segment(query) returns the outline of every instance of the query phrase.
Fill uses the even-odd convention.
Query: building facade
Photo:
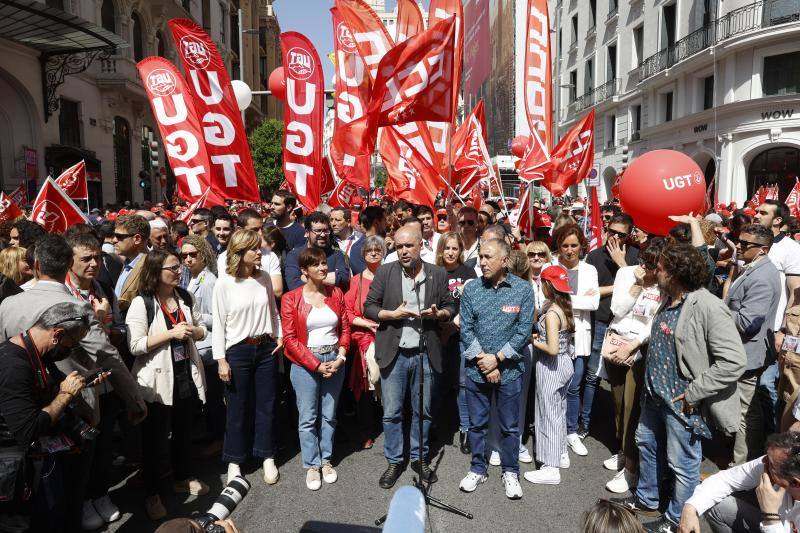
[[[761,184],[779,184],[781,201],[785,199],[800,173],[800,0],[563,0],[550,5],[551,14],[554,84],[557,88],[558,132],[560,136],[591,109],[595,108],[595,165],[601,178],[600,198],[608,198],[615,176],[622,172],[630,159],[653,149],[673,149],[691,156],[702,169],[717,201],[744,203]]]
[[[171,192],[173,181],[154,119],[135,62],[152,55],[162,56],[179,65],[166,21],[175,18],[189,18],[205,29],[216,43],[233,79],[240,79],[240,60],[244,65],[244,81],[254,90],[265,90],[267,75],[280,61],[278,35],[280,30],[271,9],[272,0],[50,0],[45,1],[19,0],[14,4],[25,3],[30,16],[61,18],[89,35],[100,32],[118,37],[118,46],[95,53],[67,52],[50,58],[40,46],[0,30],[0,188],[8,192],[27,180],[30,201],[46,175],[56,176],[65,168],[84,158],[89,172],[90,204],[94,208],[109,203],[160,201]],[[255,98],[246,112],[246,128],[251,129],[267,116],[280,118],[283,110],[263,98]],[[243,48],[240,52],[238,11],[242,7]],[[0,9],[8,7],[0,0]]]

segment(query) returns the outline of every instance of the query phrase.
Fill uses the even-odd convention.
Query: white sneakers
[[[97,512],[91,500],[87,500],[83,502],[82,521],[82,529],[92,531],[100,528],[105,525],[105,521],[103,519]]]
[[[621,470],[624,466],[625,462],[625,458],[622,452],[613,455],[609,458],[604,461],[603,464],[604,468],[610,470],[617,471]]]
[[[524,474],[524,478],[528,481],[535,484],[549,484],[551,485],[560,484],[560,472],[559,468],[547,466],[543,466],[539,470],[526,472]]]
[[[272,485],[277,483],[279,479],[279,473],[273,458],[268,458],[263,460],[264,480],[267,484]]]
[[[484,474],[482,475],[471,471],[461,480],[459,487],[461,491],[467,492],[471,492],[475,491],[478,485],[484,483],[488,478],[488,476]]]
[[[533,462],[533,458],[526,447],[520,452],[519,453],[518,458],[519,462],[526,463],[531,463]]]
[[[620,494],[627,492],[633,487],[635,487],[637,477],[626,469],[622,469],[606,484],[606,489],[613,493]]]
[[[309,490],[315,491],[321,489],[321,479],[320,472],[319,468],[313,467],[308,469],[307,474],[306,481],[306,485]]]
[[[572,433],[567,435],[567,443],[569,447],[575,454],[580,456],[584,456],[588,455],[588,451],[577,433]]]
[[[502,476],[502,480],[504,485],[507,498],[512,499],[519,499],[523,496],[521,484],[520,486],[518,475],[511,472],[505,472]]]
[[[121,515],[120,511],[113,503],[108,495],[102,497],[93,501],[93,505],[98,515],[103,519],[105,523],[111,523],[119,519]]]
[[[234,478],[241,475],[241,470],[239,465],[234,463],[229,463],[228,468],[226,480],[226,484],[230,483]]]
[[[490,455],[489,460],[489,464],[493,466],[500,466],[501,464],[501,460],[499,452],[495,450],[493,450]]]
[[[330,462],[327,462],[322,465],[322,477],[325,482],[329,484],[335,483],[338,479],[338,475],[336,471]]]
[[[560,462],[559,467],[563,469],[567,469],[570,467],[571,463],[568,452],[563,452],[560,458]]]

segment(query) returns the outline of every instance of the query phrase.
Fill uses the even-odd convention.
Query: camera
[[[250,488],[249,482],[243,476],[235,476],[222,491],[210,509],[203,515],[193,518],[207,533],[224,533],[224,528],[214,523],[228,517],[247,494]]]

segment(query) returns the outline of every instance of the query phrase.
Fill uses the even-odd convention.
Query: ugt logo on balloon
[[[147,80],[147,86],[154,95],[164,97],[172,94],[176,87],[176,81],[172,73],[164,69],[157,69],[152,71]]]
[[[185,60],[194,67],[200,69],[204,69],[210,64],[210,54],[205,44],[199,40],[191,36],[187,36],[182,38],[180,42],[181,48],[181,52]]]
[[[288,68],[292,73],[294,78],[300,80],[307,80],[314,74],[314,68],[312,58],[309,52],[302,48],[295,47],[289,50],[288,55],[289,63]]]
[[[342,48],[348,52],[353,53],[357,52],[355,41],[349,28],[344,22],[339,22],[336,31],[337,35],[337,39]]]
[[[44,200],[33,213],[33,220],[44,228],[48,233],[63,233],[66,229],[66,218],[60,207],[55,203],[48,200]]]

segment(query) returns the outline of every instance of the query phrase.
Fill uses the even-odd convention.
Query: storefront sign
[[[696,134],[707,131],[708,127],[708,123],[703,123],[705,124],[700,124],[696,125],[693,129],[694,133]]]
[[[793,107],[792,109],[785,109],[766,111],[761,111],[761,121],[772,120],[787,119],[792,118],[794,111]]]
[[[27,180],[36,179],[38,174],[38,159],[37,150],[27,147],[23,147],[24,152],[25,164],[25,173]]]

